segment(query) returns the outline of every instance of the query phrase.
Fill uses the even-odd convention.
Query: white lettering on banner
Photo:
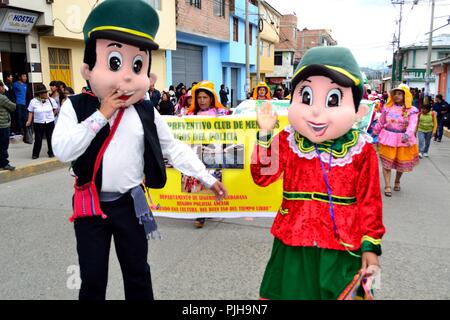
[[[26,34],[30,33],[36,22],[39,14],[20,12],[16,11],[8,10],[6,14],[2,24],[0,27],[0,31],[8,32],[21,33],[26,33]]]

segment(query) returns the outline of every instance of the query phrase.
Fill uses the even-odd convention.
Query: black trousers
[[[33,124],[35,139],[33,148],[32,155],[36,157],[39,157],[42,146],[42,142],[44,133],[47,141],[48,151],[48,155],[50,156],[54,156],[51,143],[51,138],[55,125],[53,120],[52,122],[44,124],[36,123]]]
[[[9,142],[10,136],[9,138],[10,128],[0,128],[0,168],[2,168],[8,165],[9,163],[8,156],[9,158],[8,152]]]
[[[143,226],[139,224],[138,220],[135,215],[132,196],[128,193],[120,199],[112,202],[101,202],[101,208],[108,217],[104,220],[100,217],[82,218],[75,220],[74,224],[80,268],[81,282],[81,287],[79,295],[79,300],[105,300],[108,276],[108,265],[112,235],[114,238],[114,242],[123,277],[126,300],[154,300],[151,280],[150,267],[147,262],[148,244]]]

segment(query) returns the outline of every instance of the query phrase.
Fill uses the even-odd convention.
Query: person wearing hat
[[[219,101],[217,93],[215,92],[214,85],[211,81],[202,81],[193,86],[192,91],[192,95],[193,99],[188,114],[191,115],[216,116],[227,115],[228,111]]]
[[[6,87],[4,83],[0,79],[0,170],[7,170],[11,171],[15,170],[15,167],[11,165],[8,159],[8,151],[10,140],[11,114],[13,114],[16,108],[16,104],[10,100],[6,94]]]
[[[213,191],[218,201],[227,195],[226,188],[209,173],[190,147],[175,139],[166,123],[150,102],[143,99],[150,86],[156,82],[156,76],[150,72],[152,50],[158,49],[158,44],[153,41],[159,26],[159,15],[145,0],[104,0],[90,12],[83,28],[85,47],[82,74],[91,90],[82,94],[70,96],[63,104],[55,130],[55,136],[52,142],[55,154],[62,162],[71,162],[75,180],[72,221],[74,225],[80,269],[81,285],[79,296],[80,300],[105,300],[110,249],[112,236],[122,271],[126,299],[149,300],[154,298],[148,261],[148,239],[160,238],[157,225],[146,199],[144,185],[148,188],[163,188],[166,182],[164,156],[171,165],[186,174],[197,178]]]
[[[271,256],[265,271],[260,289],[260,296],[264,299],[337,299],[359,271],[368,276],[373,275],[378,269],[378,257],[381,253],[381,238],[385,231],[382,221],[382,204],[379,183],[378,160],[369,135],[351,128],[357,119],[363,117],[368,110],[367,106],[360,104],[363,93],[363,80],[357,63],[349,49],[333,46],[309,49],[300,62],[292,81],[293,94],[288,114],[289,125],[277,135],[272,135],[278,119],[268,101],[257,111],[257,121],[260,128],[257,137],[257,143],[252,155],[251,173],[254,181],[258,186],[264,187],[283,177],[283,200],[270,232],[275,237]]]
[[[394,186],[394,191],[401,191],[400,182],[403,173],[412,171],[414,167],[419,161],[419,150],[415,133],[418,121],[418,116],[419,110],[412,105],[413,97],[409,88],[406,84],[402,84],[390,91],[389,97],[383,110],[381,116],[373,130],[373,134],[378,135],[378,141],[380,158],[382,163],[385,186],[384,188],[385,196],[392,197],[391,182],[391,171],[396,170]]]
[[[55,126],[55,115],[58,109],[58,106],[56,101],[48,95],[48,91],[45,85],[41,84],[37,84],[34,93],[35,97],[30,102],[28,108],[28,119],[26,123],[26,127],[30,127],[33,123],[34,136],[35,134],[34,144],[32,152],[32,159],[37,159],[39,158],[42,145],[42,141],[45,134],[48,148],[47,152],[50,159],[54,157],[52,146],[52,137]]]
[[[264,82],[259,82],[258,84],[253,91],[252,99],[255,100],[271,100],[271,94],[270,87]]]

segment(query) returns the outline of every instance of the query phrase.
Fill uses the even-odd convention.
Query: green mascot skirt
[[[339,295],[353,279],[361,267],[361,258],[355,257],[351,255],[346,251],[342,251],[318,248],[319,247],[298,247],[288,246],[282,243],[279,239],[275,238],[270,259],[266,268],[263,278],[260,290],[260,297],[264,299],[301,300],[335,300]],[[361,255],[360,250],[352,252]]]

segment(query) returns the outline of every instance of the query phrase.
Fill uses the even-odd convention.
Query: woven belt
[[[384,128],[384,130],[395,133],[405,133],[406,131],[405,129],[405,131],[394,129],[388,128]]]
[[[283,191],[283,198],[286,200],[314,200],[328,203],[329,201],[328,194],[324,193],[314,192],[291,192]],[[356,197],[348,197],[332,196],[333,204],[344,205],[351,205],[356,203]]]

